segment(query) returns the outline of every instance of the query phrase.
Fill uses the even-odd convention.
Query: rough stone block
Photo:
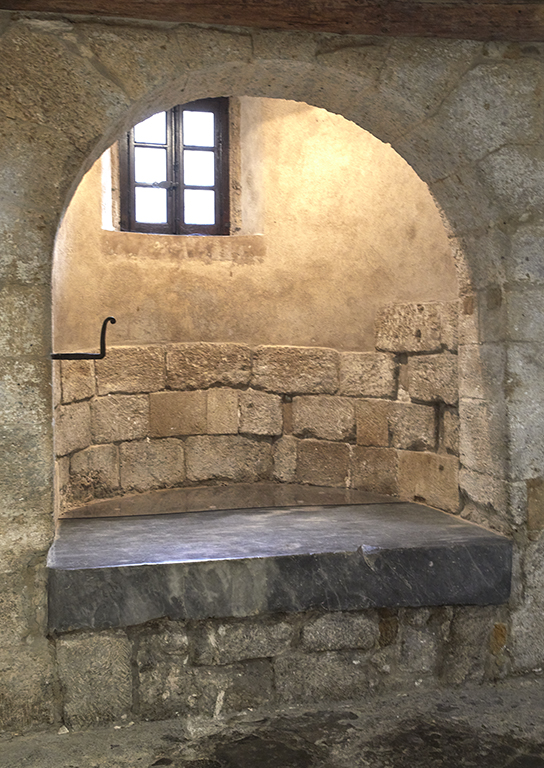
[[[298,445],[298,452],[296,478],[298,482],[321,486],[345,487],[348,483],[350,454],[348,445],[341,443],[337,443],[314,440],[301,440]]]
[[[173,389],[203,389],[217,385],[229,387],[245,386],[249,383],[251,368],[250,348],[244,345],[228,343],[211,343],[199,342],[175,345],[168,348],[166,359],[167,365],[167,386]]]
[[[357,444],[365,446],[370,446],[387,447],[389,444],[389,414],[391,405],[391,401],[377,400],[363,401],[356,401],[355,408],[356,414]]]
[[[511,480],[523,480],[533,477],[544,477],[544,405],[539,397],[539,389],[533,389],[528,387],[525,393],[525,402],[516,401],[508,405],[508,430],[509,442],[508,446],[503,446],[504,451],[509,447]]]
[[[355,423],[355,411],[353,401],[347,398],[328,396],[303,396],[294,398],[292,406],[293,416],[293,433],[301,438],[313,437],[328,440],[349,440],[354,437]]]
[[[160,440],[124,443],[120,447],[120,475],[123,491],[134,491],[143,492],[156,488],[179,486],[185,479],[184,451],[182,441],[172,438]]]
[[[258,388],[280,393],[319,394],[324,393],[332,394],[336,392],[338,387],[338,362],[339,356],[336,350],[321,348],[278,346],[259,346],[254,352],[252,386]]]
[[[493,192],[497,201],[509,215],[517,218],[528,213],[540,214],[544,190],[544,161],[540,152],[539,148],[531,146],[522,147],[518,146],[506,146],[487,156],[480,164],[480,171],[482,175],[482,180]]]
[[[460,458],[463,465],[482,474],[502,476],[507,461],[506,417],[504,405],[500,403],[487,403],[483,401],[474,401],[462,399],[459,404],[460,424],[460,435],[459,440]]]
[[[279,396],[251,390],[240,393],[240,432],[261,435],[282,435],[283,423],[283,413],[282,402]]]
[[[50,423],[51,391],[51,383],[48,363],[41,360],[30,360],[5,358],[0,361],[0,422],[18,427],[24,423],[29,423],[36,420]],[[55,378],[52,385],[55,386]]]
[[[441,435],[441,447],[449,453],[457,455],[459,454],[459,429],[460,429],[458,412],[454,410],[448,409],[444,411],[442,418]]]
[[[189,689],[190,679],[187,674],[186,667],[189,658],[188,651],[189,641],[185,626],[181,623],[167,621],[162,623],[156,628],[145,628],[139,637],[137,659],[141,710],[144,717],[156,719],[172,716],[187,707],[187,699],[190,693]]]
[[[72,361],[60,361],[62,397],[62,403],[69,403],[94,397],[96,390],[94,366],[93,361],[85,360],[76,360]]]
[[[166,392],[154,393],[150,395],[150,436],[155,437],[165,437],[186,435],[205,434],[207,429],[207,393],[203,391],[193,391],[189,392]]]
[[[64,720],[70,726],[89,725],[95,723],[114,720],[130,712],[132,705],[132,687],[131,646],[126,636],[122,631],[68,635],[57,639],[57,655],[59,676],[64,692]]]
[[[367,658],[365,654],[357,651],[341,651],[306,655],[298,654],[279,656],[274,663],[277,693],[280,701],[286,704],[311,703],[318,701],[337,701],[362,699],[368,689],[368,677]]]
[[[95,362],[97,386],[99,395],[114,393],[146,393],[164,389],[165,383],[165,352],[163,347],[151,346],[127,347],[113,347],[109,349],[106,358]]]
[[[357,488],[372,492],[394,496],[398,494],[398,483],[397,479],[398,469],[398,460],[397,451],[393,449],[356,446],[353,450],[351,461],[351,486]]]
[[[293,627],[285,622],[268,622],[247,620],[233,624],[201,624],[197,627],[193,640],[193,661],[198,664],[205,665],[217,664],[222,665],[244,660],[273,657],[285,651],[290,644],[294,633]]]
[[[436,446],[436,413],[433,407],[408,403],[391,403],[389,414],[389,428],[391,435],[391,443],[394,448],[410,450],[434,450]]]
[[[526,671],[544,666],[544,644],[534,638],[542,638],[544,634],[544,538],[541,534],[536,540],[529,543],[523,555],[521,565],[525,579],[523,597],[515,608],[512,615],[512,649],[514,666],[517,670]]]
[[[376,341],[377,349],[389,352],[439,352],[444,348],[455,350],[457,346],[457,315],[458,307],[457,302],[437,302],[433,303],[392,304],[385,307],[378,312],[375,325]]]
[[[534,531],[544,529],[544,479],[540,477],[527,480],[527,525],[529,529]]]
[[[107,395],[91,402],[91,414],[92,436],[94,443],[108,443],[145,438],[149,430],[149,400],[147,395]]]
[[[376,352],[350,352],[340,354],[340,382],[339,391],[340,395],[386,398],[394,398],[396,391],[396,377],[397,367],[393,355]]]
[[[117,445],[101,445],[90,447],[73,455],[70,459],[70,492],[73,497],[83,501],[89,499],[109,496],[119,488],[119,462]]]
[[[508,493],[506,484],[502,479],[485,474],[481,474],[465,467],[461,467],[459,473],[459,486],[465,497],[491,512],[494,518],[495,527],[505,520],[507,514],[508,504]],[[463,516],[466,514],[463,510]]]
[[[275,479],[281,482],[288,483],[294,482],[296,474],[297,456],[297,449],[298,441],[294,438],[290,436],[283,436],[273,444],[273,453],[274,469],[273,474]]]
[[[454,406],[458,401],[459,394],[457,356],[447,353],[437,355],[428,355],[409,358],[407,366],[407,388],[411,399],[432,402],[441,401]]]
[[[91,438],[91,410],[88,402],[82,402],[58,407],[55,411],[55,451],[57,456],[63,456],[77,450],[80,450],[87,447],[93,442]]]
[[[508,262],[511,279],[518,281],[529,281],[533,283],[544,283],[544,264],[542,258],[542,254],[544,250],[544,225],[540,223],[530,223],[519,227],[512,237],[511,244],[511,256]]]
[[[199,481],[215,479],[220,480],[230,480],[236,482],[254,482],[261,479],[269,479],[272,471],[272,451],[271,446],[268,442],[253,440],[240,436],[203,436],[188,438],[186,442],[186,460],[187,478],[192,481]]]
[[[403,626],[401,632],[401,642],[400,665],[401,669],[411,672],[424,674],[434,671],[437,665],[440,644],[438,636],[427,627],[423,627]]]
[[[239,413],[238,392],[237,390],[226,388],[213,388],[207,392],[207,434],[236,434],[238,431]]]
[[[496,622],[497,610],[496,606],[463,606],[455,608],[450,633],[447,652],[442,663],[442,676],[445,682],[452,684],[458,684],[468,681],[483,682],[490,653],[489,648],[494,626]]]
[[[459,370],[459,396],[464,397],[492,401],[503,396],[506,367],[506,355],[503,345],[496,344],[460,345],[458,358]],[[512,380],[508,386],[514,388],[517,382]]]
[[[58,718],[58,704],[56,698],[56,674],[53,649],[47,638],[33,639],[32,644],[3,647],[0,651],[0,676],[2,683],[0,701],[0,723],[4,729],[16,730],[38,723],[46,723],[53,724]]]
[[[458,480],[458,461],[456,457],[423,452],[399,451],[398,480],[399,495],[403,498],[426,503],[430,505],[449,512],[457,512],[459,505]]]
[[[379,626],[377,616],[351,613],[331,613],[320,617],[303,627],[301,639],[302,648],[309,651],[325,651],[349,649],[359,649],[370,650],[376,645],[379,635]]]

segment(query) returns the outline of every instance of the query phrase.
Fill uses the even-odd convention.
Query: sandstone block
[[[398,482],[399,495],[403,498],[429,504],[449,512],[457,512],[459,505],[458,478],[458,461],[456,457],[423,452],[399,451]]]
[[[276,395],[250,390],[240,393],[240,432],[261,435],[281,435],[283,426],[283,411],[281,398]]]
[[[96,391],[94,367],[93,361],[85,360],[80,360],[68,361],[60,361],[60,374],[62,393],[62,402],[67,403],[90,398],[94,396]]]
[[[505,146],[485,158],[479,165],[483,180],[494,193],[498,203],[503,206],[503,210],[516,218],[525,214],[534,212],[539,215],[544,194],[544,161],[539,150],[532,146],[521,147],[517,146]]]
[[[335,350],[322,348],[275,346],[260,346],[254,352],[252,386],[258,388],[280,393],[318,394],[325,393],[331,394],[337,391],[338,385],[338,354]]]
[[[57,456],[63,456],[75,451],[88,447],[92,443],[91,434],[91,412],[88,401],[58,407],[55,412],[55,451]]]
[[[292,626],[283,621],[265,623],[261,620],[257,621],[247,619],[242,622],[231,624],[226,623],[216,624],[199,624],[194,636],[194,646],[193,661],[198,664],[205,665],[217,664],[221,665],[239,661],[276,656],[286,650],[293,638],[294,630]]]
[[[340,382],[339,391],[340,395],[386,398],[394,398],[396,391],[396,377],[397,367],[393,355],[377,352],[350,352],[340,354]]]
[[[523,598],[513,611],[512,620],[512,649],[515,669],[527,671],[544,665],[544,646],[539,642],[535,642],[535,638],[541,638],[544,634],[544,538],[541,534],[536,540],[529,543],[523,556],[522,565],[525,581],[523,592]]]
[[[544,283],[544,265],[542,259],[542,253],[544,249],[544,224],[528,224],[520,226],[512,237],[511,246],[511,257],[508,262],[511,276],[515,281],[523,281],[527,280],[533,283]]]
[[[449,453],[457,455],[459,454],[459,430],[460,428],[458,411],[448,409],[443,412],[441,431],[441,447]]]
[[[182,441],[172,438],[159,440],[125,443],[120,446],[120,475],[123,491],[135,491],[142,492],[161,487],[173,487],[182,483],[185,478],[184,451]]]
[[[187,478],[192,481],[215,480],[230,480],[236,482],[254,482],[261,479],[269,479],[272,471],[272,449],[269,443],[262,441],[256,441],[240,436],[203,436],[188,438],[186,442],[186,458]]]
[[[506,484],[502,479],[485,474],[481,474],[465,467],[461,467],[459,473],[459,484],[465,498],[470,500],[490,511],[494,519],[495,525],[505,521],[508,507],[508,492]]]
[[[8,358],[3,358],[0,362],[0,422],[5,425],[10,424],[17,428],[24,423],[28,423],[35,420],[50,424],[51,390],[51,383],[48,363],[43,360],[36,360]],[[54,393],[55,396],[55,379],[53,379]]]
[[[492,401],[502,396],[504,387],[506,364],[506,355],[503,345],[496,344],[460,345],[458,358],[459,368],[459,396]]]
[[[515,342],[532,342],[541,343],[541,331],[544,321],[544,285],[521,285],[508,291],[505,297],[508,327],[507,333],[510,339]]]
[[[299,442],[297,464],[296,478],[298,482],[321,486],[346,487],[349,475],[349,463],[350,457],[349,446],[345,444],[313,440],[304,440]]]
[[[433,303],[392,304],[385,307],[378,312],[375,325],[376,341],[377,349],[387,352],[439,352],[444,348],[455,350],[457,346],[457,314],[458,308],[456,302],[437,302]]]
[[[359,651],[341,651],[306,655],[300,654],[284,655],[277,658],[274,663],[277,693],[281,702],[288,704],[321,701],[337,701],[361,699],[368,689],[368,671],[366,654]]]
[[[403,626],[401,632],[401,646],[400,663],[401,669],[411,672],[424,673],[433,672],[437,665],[440,647],[439,638],[429,627],[425,627]]]
[[[461,461],[464,466],[480,473],[498,476],[502,475],[506,464],[507,456],[506,425],[506,416],[504,405],[500,403],[487,403],[483,401],[474,401],[462,399],[459,404],[460,425],[459,448]],[[523,420],[524,427],[520,425],[520,439],[525,440],[525,427],[530,423]]]
[[[147,395],[107,395],[91,402],[91,415],[92,437],[94,443],[107,443],[137,439],[141,439],[147,436],[149,429],[149,400]]]
[[[54,651],[46,637],[34,640],[31,645],[26,644],[15,647],[3,647],[0,651],[0,676],[2,680],[2,704],[0,720],[4,729],[15,730],[39,723],[53,724],[58,718],[58,705],[56,699],[56,676]]]
[[[392,449],[357,446],[353,449],[351,460],[351,487],[388,495],[397,495],[398,491],[397,477],[398,471],[398,462],[397,451]]]
[[[495,606],[461,606],[455,608],[451,627],[447,653],[443,661],[442,675],[445,682],[452,684],[459,684],[469,680],[482,683],[485,675],[490,651],[489,649],[498,610]]]
[[[207,427],[207,399],[205,391],[193,391],[189,392],[166,392],[154,393],[150,395],[150,433],[152,437],[164,437],[186,435],[205,434]]]
[[[238,391],[230,388],[212,388],[207,393],[207,434],[236,434],[238,430],[239,414]]]
[[[87,499],[98,498],[111,495],[119,486],[119,469],[118,448],[113,445],[102,445],[90,447],[73,455],[70,460],[70,476],[71,492],[74,497],[83,501]]]
[[[274,466],[273,475],[275,479],[285,483],[291,483],[295,480],[297,460],[297,447],[298,441],[294,438],[290,436],[283,436],[273,444],[273,456]]]
[[[378,446],[387,447],[389,444],[389,417],[391,401],[383,400],[372,400],[368,401],[363,400],[355,402],[357,440],[357,444],[365,446]]]
[[[510,403],[508,407],[508,427],[510,458],[510,466],[511,480],[523,480],[533,477],[544,477],[544,405],[538,398],[538,389],[528,388],[525,393],[525,402],[518,401]],[[504,451],[507,446],[503,446]]]
[[[394,448],[410,450],[434,450],[436,446],[436,416],[434,407],[409,403],[391,403],[389,411],[389,427],[391,435],[391,444]]]
[[[407,365],[408,392],[413,400],[432,401],[441,401],[454,406],[458,400],[458,379],[457,356],[447,353],[437,355],[429,355],[410,358]]]
[[[370,615],[340,612],[327,614],[304,626],[302,630],[301,642],[304,649],[311,651],[324,651],[348,649],[360,649],[369,650],[376,645],[379,635],[379,627],[377,617]]]
[[[300,437],[313,437],[328,440],[349,440],[353,438],[355,427],[355,413],[353,401],[346,398],[321,395],[323,396],[309,396],[295,397],[292,404],[293,422],[293,433]]]
[[[64,717],[67,724],[73,726],[89,725],[95,723],[114,720],[130,712],[132,705],[132,685],[131,652],[130,644],[125,634],[121,631],[79,634],[63,636],[57,640],[57,657],[60,680],[64,690]]]
[[[540,530],[544,529],[544,479],[540,477],[527,480],[527,525],[530,530]]]
[[[228,343],[223,344],[199,342],[175,345],[168,348],[166,359],[167,369],[167,386],[173,389],[203,389],[216,385],[231,387],[243,386],[249,383],[251,367],[250,348],[244,345]]]
[[[159,346],[149,345],[151,346],[127,347],[113,347],[109,349],[106,358],[95,362],[97,385],[99,395],[114,393],[146,393],[164,389],[165,383],[165,350]]]

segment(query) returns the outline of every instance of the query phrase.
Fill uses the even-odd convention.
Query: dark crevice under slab
[[[458,604],[499,604],[509,599],[512,549],[509,539],[455,517],[422,505],[391,500],[367,503],[301,506],[175,513],[153,516],[78,519],[62,520],[48,559],[49,577],[49,623],[51,631],[128,626],[163,617],[174,619],[199,619],[318,609],[327,611],[388,607]]]

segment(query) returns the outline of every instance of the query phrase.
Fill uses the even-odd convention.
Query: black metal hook
[[[100,338],[100,353],[51,353],[51,359],[70,360],[99,359],[103,359],[106,354],[106,330],[108,323],[115,324],[116,322],[116,318],[110,316],[103,321]]]

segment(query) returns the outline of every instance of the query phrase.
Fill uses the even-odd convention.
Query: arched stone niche
[[[543,182],[540,90],[542,83],[541,47],[456,41],[405,40],[161,25],[102,24],[33,16],[18,18],[5,11],[0,18],[0,63],[4,76],[0,98],[0,176],[1,224],[6,246],[1,255],[0,348],[4,387],[1,459],[3,578],[9,606],[3,621],[3,719],[7,725],[57,719],[60,706],[74,722],[86,720],[85,708],[75,700],[59,700],[58,675],[66,681],[71,659],[83,655],[77,642],[58,641],[58,667],[53,643],[46,639],[44,557],[53,534],[52,415],[50,392],[50,276],[54,237],[65,206],[91,163],[129,126],[162,108],[203,96],[241,95],[283,98],[306,102],[341,114],[392,145],[426,182],[442,211],[457,257],[460,292],[461,487],[465,516],[515,535],[524,559],[514,590],[513,613],[489,612],[467,620],[467,656],[451,661],[447,678],[459,682],[470,676],[503,675],[512,665],[521,670],[542,663],[542,586],[539,487],[544,474],[543,413],[538,371],[542,344],[540,317],[544,300],[538,256],[542,239]],[[109,641],[118,659],[128,654],[126,639],[112,635]],[[495,632],[493,644],[469,631],[470,621]],[[106,720],[126,705],[104,707]],[[97,636],[89,640],[98,653],[106,647]],[[504,649],[512,630],[512,657]]]

